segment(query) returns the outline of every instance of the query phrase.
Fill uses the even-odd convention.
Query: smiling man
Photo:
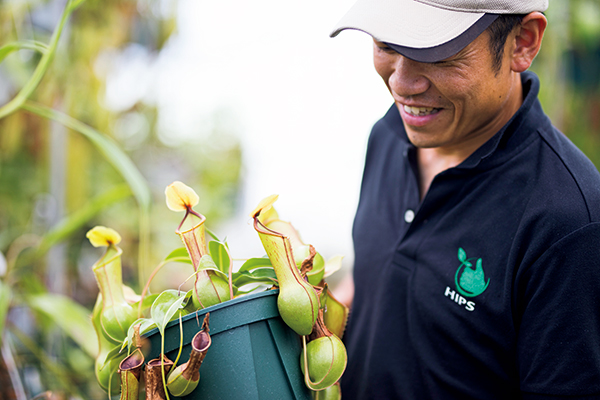
[[[333,30],[332,37],[346,29],[362,30],[373,37],[374,64],[395,103],[374,127],[369,140],[360,198],[353,231],[355,250],[355,295],[345,338],[350,362],[342,382],[343,399],[556,399],[600,399],[600,174],[592,164],[546,117],[538,100],[539,79],[527,70],[539,51],[548,21],[542,13],[548,6],[548,0],[359,0]]]

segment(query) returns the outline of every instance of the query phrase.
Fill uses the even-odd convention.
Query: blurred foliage
[[[99,388],[93,374],[93,360],[97,346],[95,335],[88,335],[91,324],[88,317],[98,292],[90,267],[98,255],[85,238],[85,232],[94,225],[112,226],[122,234],[126,251],[123,261],[124,280],[138,291],[153,268],[179,240],[174,232],[179,219],[164,207],[164,188],[174,180],[186,181],[201,195],[201,210],[211,221],[218,222],[231,214],[235,207],[241,171],[241,150],[237,133],[227,121],[233,117],[226,109],[214,114],[213,132],[186,140],[168,141],[168,135],[157,131],[159,111],[141,95],[116,107],[107,104],[106,93],[111,70],[128,67],[126,55],[133,49],[142,50],[149,63],[158,58],[168,41],[176,32],[176,2],[167,0],[87,0],[71,13],[43,76],[24,104],[0,118],[0,345],[0,398],[30,398],[50,389],[56,398],[103,399],[107,397]],[[82,2],[76,0],[0,0],[0,110],[21,94],[37,73],[66,6]],[[14,43],[21,44],[20,50],[11,52],[2,60],[3,52]],[[146,187],[150,189],[151,199],[144,199]],[[128,97],[124,87],[122,97]]]
[[[594,163],[596,167],[600,167],[600,0],[559,0],[550,2],[550,6],[546,14],[549,23],[541,50],[531,69],[539,75],[542,83],[540,97],[543,106],[555,125],[569,137]]]

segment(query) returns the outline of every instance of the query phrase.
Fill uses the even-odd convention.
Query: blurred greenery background
[[[120,232],[124,240],[124,280],[139,293],[154,266],[181,242],[173,232],[179,219],[164,207],[164,187],[175,180],[182,180],[195,189],[203,200],[202,211],[214,225],[235,214],[243,181],[243,148],[240,133],[231,126],[227,109],[213,112],[210,132],[171,142],[157,123],[160,110],[153,103],[138,99],[116,110],[105,103],[108,70],[119,55],[136,48],[157,55],[177,30],[176,1],[130,0],[89,0],[77,5],[66,22],[52,58],[45,59],[67,2],[55,0],[0,0],[0,266],[0,398],[23,400],[51,391],[54,399],[94,399],[107,398],[94,381],[93,362],[96,340],[87,317],[99,292],[90,269],[98,255],[85,238],[85,232],[95,225],[108,225]],[[550,22],[542,50],[532,68],[542,79],[541,102],[555,124],[600,167],[600,0],[553,0],[547,15]],[[29,95],[14,109],[1,113],[32,81],[44,61],[48,67]],[[172,270],[158,278],[154,290],[177,287],[185,273],[173,274]]]

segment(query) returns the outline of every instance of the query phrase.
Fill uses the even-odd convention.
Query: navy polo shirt
[[[355,253],[355,299],[344,338],[350,358],[342,382],[343,399],[544,399],[551,395],[600,398],[600,175],[592,163],[561,133],[551,125],[538,100],[539,81],[533,73],[522,73],[525,101],[513,118],[493,137],[459,165],[436,175],[424,199],[420,202],[414,146],[408,140],[398,111],[394,105],[374,127],[370,136],[359,203],[353,230]]]

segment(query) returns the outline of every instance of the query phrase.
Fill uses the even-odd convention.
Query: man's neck
[[[417,148],[417,161],[419,172],[419,183],[420,199],[422,200],[425,196],[435,176],[441,172],[458,165],[465,160],[461,157],[456,158],[450,157],[440,157],[435,148]]]

